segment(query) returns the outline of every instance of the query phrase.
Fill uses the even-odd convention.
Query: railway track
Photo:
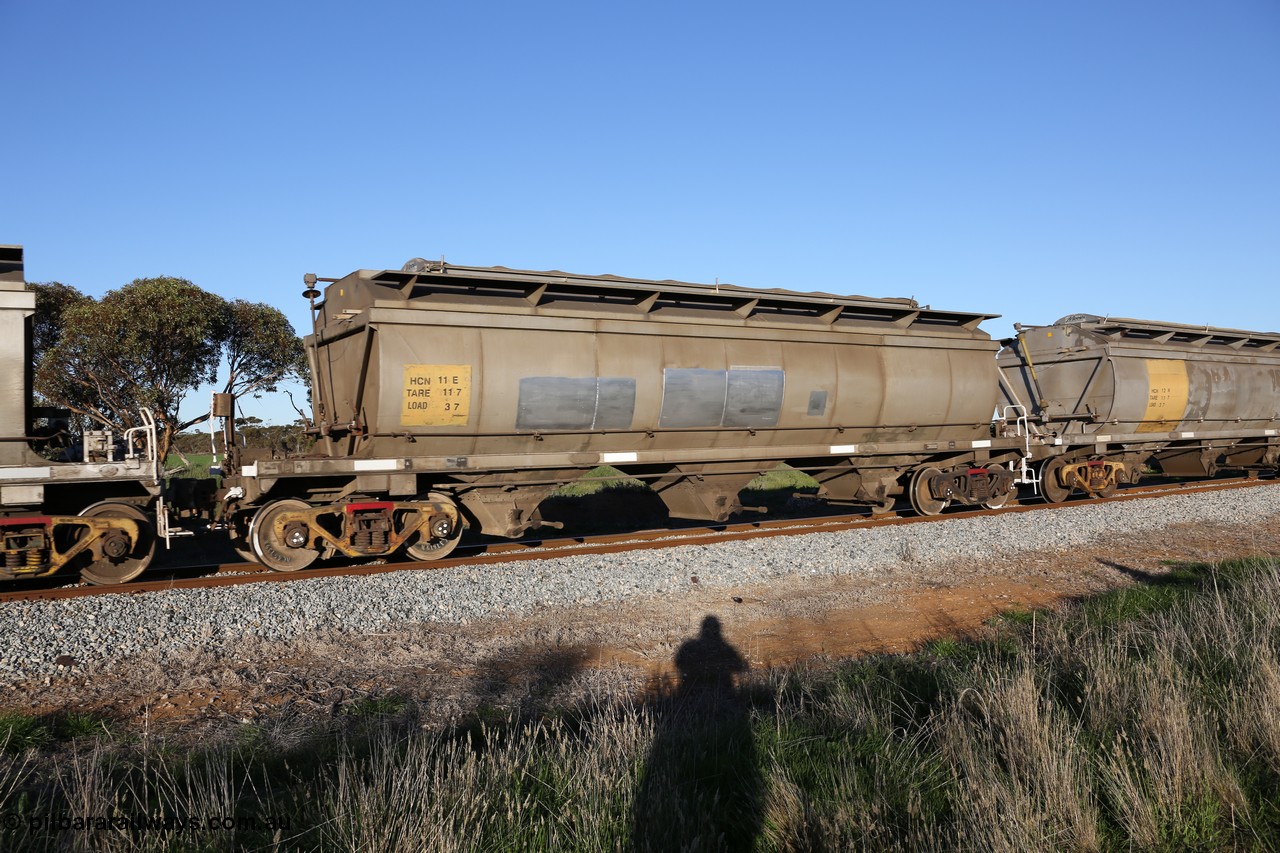
[[[1159,483],[1132,487],[1106,498],[1085,498],[1063,504],[1049,504],[1036,500],[1026,503],[1015,503],[996,509],[959,510],[936,516],[847,514],[720,524],[710,526],[640,531],[617,534],[524,540],[475,546],[462,555],[429,562],[374,562],[369,564],[314,568],[294,573],[269,571],[253,563],[231,563],[152,570],[150,577],[122,585],[33,586],[0,592],[0,602],[81,598],[98,595],[125,595],[168,590],[224,587],[255,583],[277,583],[314,578],[354,576],[554,558],[559,556],[593,554],[606,555],[638,550],[649,550],[823,532],[836,532],[884,526],[936,523],[959,519],[1060,508],[1078,503],[1123,502],[1174,495],[1278,486],[1280,482],[1274,479],[1236,478],[1192,483]]]

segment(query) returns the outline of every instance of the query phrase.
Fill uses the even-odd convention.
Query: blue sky
[[[1078,311],[1262,330],[1280,328],[1280,3],[1266,0],[1129,2],[559,3],[180,3],[0,2],[0,69],[7,122],[0,139],[0,242],[25,244],[28,280],[69,282],[96,296],[142,275],[181,275],[218,294],[275,303],[305,332],[301,275],[339,276],[358,268],[396,268],[415,255],[464,263],[914,298],[936,307],[1004,314],[983,327],[1002,337],[1014,321],[1041,324]],[[246,412],[277,421],[292,417],[286,401],[246,401]]]

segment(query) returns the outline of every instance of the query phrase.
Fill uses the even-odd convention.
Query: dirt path
[[[447,722],[485,709],[534,708],[595,696],[636,693],[671,677],[674,651],[710,615],[721,620],[725,637],[753,669],[784,666],[816,657],[831,659],[910,650],[939,637],[972,634],[1002,610],[1052,607],[1066,600],[1148,580],[1167,571],[1170,564],[1280,554],[1280,530],[1238,525],[1194,525],[1104,542],[1078,551],[1022,557],[1005,563],[951,565],[944,569],[901,567],[872,577],[788,577],[773,584],[727,591],[691,582],[683,594],[605,607],[550,610],[529,618],[485,621],[464,626],[420,625],[378,635],[313,637],[288,647],[245,645],[233,660],[196,652],[179,667],[138,660],[136,666],[15,686],[0,693],[0,707],[31,713],[88,710],[112,718],[124,727],[145,725],[196,737],[242,725],[287,726],[292,719],[340,716],[365,703],[412,701],[426,721]]]

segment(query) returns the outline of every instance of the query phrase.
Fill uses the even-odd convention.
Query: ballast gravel
[[[463,624],[490,617],[531,614],[541,608],[583,606],[666,595],[688,588],[694,575],[703,587],[734,589],[795,575],[866,575],[905,568],[921,572],[958,560],[1000,561],[1029,552],[1051,552],[1080,547],[1105,536],[1153,531],[1184,523],[1274,523],[1280,516],[1280,485],[1115,503],[1078,503],[1060,508],[938,522],[641,551],[606,556],[586,555],[466,568],[397,572],[365,577],[308,579],[203,590],[176,590],[138,595],[107,595],[60,601],[0,603],[0,683],[66,672],[57,659],[70,655],[77,667],[103,673],[143,655],[161,663],[199,649],[231,655],[249,638],[284,643],[315,634],[383,632],[413,623]]]

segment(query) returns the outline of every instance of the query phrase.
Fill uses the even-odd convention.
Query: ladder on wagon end
[[[123,435],[126,460],[138,460],[148,465],[152,477],[160,488],[157,496],[155,508],[156,531],[158,536],[164,540],[166,550],[170,547],[170,528],[165,501],[160,460],[158,458],[157,424],[152,410],[143,406],[139,410],[143,425],[126,429]]]
[[[1032,485],[1035,494],[1040,494],[1040,475],[1031,462],[1032,458],[1031,447],[1033,435],[1039,435],[1039,430],[1031,424],[1026,407],[1020,404],[1003,407],[1001,416],[1007,433],[1008,426],[1012,424],[1014,428],[1012,436],[1023,439],[1023,450],[1018,467],[1015,471],[1015,483],[1022,485]]]

